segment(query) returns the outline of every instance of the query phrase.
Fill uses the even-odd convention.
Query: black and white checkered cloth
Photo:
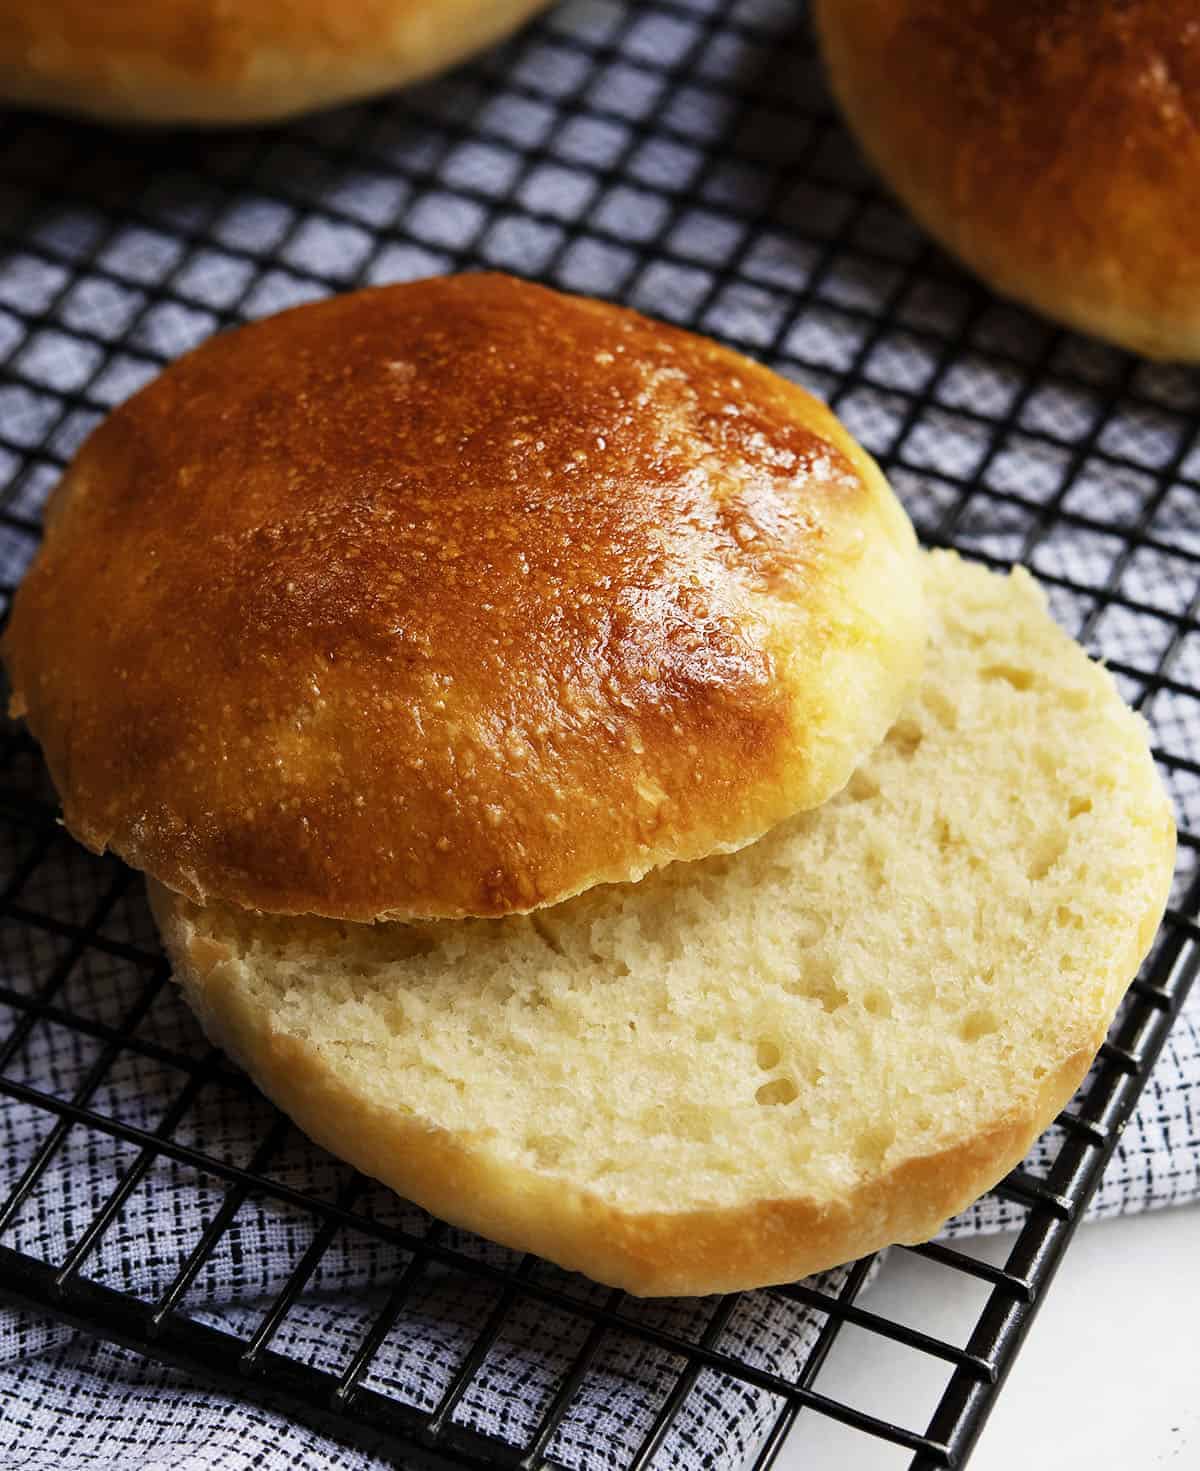
[[[1139,364],[990,300],[950,269],[872,185],[826,105],[818,69],[792,0],[571,0],[509,46],[444,82],[272,133],[152,144],[22,119],[0,133],[0,369],[0,483],[16,516],[35,518],[61,464],[105,410],[218,327],[344,287],[488,264],[611,298],[729,339],[828,396],[853,432],[882,457],[918,526],[998,559],[1024,558],[1047,580],[1059,620],[1115,664],[1126,697],[1144,703],[1182,828],[1200,833],[1200,588],[1200,379],[1183,370]],[[38,857],[33,834],[13,829],[0,859],[21,910],[96,929],[109,945],[73,947],[67,931],[8,921],[0,945],[0,985],[32,997],[54,976],[56,1020],[0,1002],[0,1038],[20,1034],[4,1076],[149,1131],[169,1121],[171,1138],[314,1198],[346,1200],[350,1172],[295,1134],[209,1051],[171,986],[149,984],[156,942],[139,887],[59,837]],[[0,1309],[0,1459],[7,1471],[376,1468],[384,1460],[331,1442],[273,1409],[200,1388],[185,1375],[32,1314]],[[0,1203],[35,1162],[46,1165],[0,1234],[0,1243],[59,1266],[83,1243],[82,1276],[158,1302],[228,1196],[226,1180],[160,1154],[146,1164],[133,1144],[9,1097],[0,1099]],[[673,1392],[687,1390],[652,1463],[659,1468],[736,1467],[756,1451],[780,1407],[771,1394],[706,1369],[681,1382],[679,1358],[649,1342],[609,1332],[545,1452],[572,1471],[625,1466]],[[1089,1211],[1096,1217],[1200,1198],[1200,995],[1182,1014]],[[403,1247],[345,1223],[331,1233],[271,1346],[315,1368],[343,1371],[412,1259]],[[301,1205],[245,1192],[229,1227],[179,1300],[191,1317],[248,1339],[323,1228]],[[501,1291],[448,1265],[424,1265],[409,1276],[404,1309],[372,1360],[363,1383],[418,1409],[438,1406]],[[528,1439],[588,1334],[587,1321],[519,1297],[452,1414],[455,1423],[519,1444]],[[760,1292],[725,1307],[713,1300],[623,1304],[622,1312],[786,1377],[795,1375],[819,1329],[819,1315],[778,1293]],[[503,1249],[437,1225],[381,1188],[360,1184],[353,1211],[498,1265],[519,1260]],[[1018,1225],[1023,1209],[988,1196],[947,1228],[954,1236]],[[0,581],[14,582],[34,547],[16,523],[0,527]],[[599,1305],[608,1292],[544,1265],[523,1268]],[[44,792],[44,776],[28,752],[4,778]],[[88,1245],[88,1224],[122,1190],[112,1224]],[[1059,1146],[1051,1130],[1027,1164],[1045,1174]],[[1181,848],[1176,902],[1194,877],[1195,850]],[[1168,660],[1169,681],[1147,696],[1147,679]]]

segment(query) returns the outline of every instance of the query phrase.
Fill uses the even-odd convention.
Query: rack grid
[[[698,1394],[751,1396],[754,1467],[769,1466],[800,1416],[829,1416],[917,1468],[962,1466],[1200,964],[1200,416],[1200,378],[1076,338],[994,298],[925,240],[861,164],[827,97],[802,5],[778,0],[569,0],[504,46],[441,81],[282,127],[234,134],[123,134],[25,113],[4,114],[0,137],[0,565],[5,603],[36,545],[42,503],[68,458],[105,411],[213,330],[355,285],[486,266],[609,298],[716,337],[775,366],[825,397],[888,471],[926,542],[1037,572],[1061,621],[1108,664],[1154,730],[1155,752],[1181,818],[1178,876],[1160,937],[1086,1083],[1033,1160],[997,1188],[1018,1228],[1000,1266],[946,1241],[903,1250],[931,1271],[978,1284],[980,1307],[961,1344],[889,1317],[862,1295],[871,1262],[768,1295],[794,1329],[791,1353],[765,1357],[739,1323],[760,1321],[745,1295],[710,1300],[681,1315],[602,1290],[434,1223],[310,1148],[302,1186],[285,1162],[306,1146],[199,1034],[174,996],[136,877],[113,859],[86,856],[65,838],[36,748],[15,724],[0,736],[0,1294],[39,1313],[229,1387],[408,1466],[578,1465],[562,1447],[574,1408],[616,1361],[627,1394],[649,1384],[634,1440],[602,1463],[644,1469],[677,1443]],[[830,1351],[855,1329],[944,1368],[944,1384],[916,1425],[845,1402],[829,1384]],[[563,1347],[517,1434],[483,1432],[461,1413],[519,1319],[559,1322]],[[335,1365],[313,1356],[290,1324],[348,1235],[388,1257]],[[271,1211],[295,1235],[294,1267],[243,1313],[214,1322],[194,1300],[222,1254],[254,1245],[242,1226],[248,1207]],[[455,1359],[423,1402],[378,1371],[385,1351],[432,1327],[416,1310],[427,1281],[461,1280]],[[137,1201],[173,1192],[201,1224],[147,1265],[130,1243]],[[630,1355],[656,1355],[649,1380],[629,1370]],[[55,1216],[46,1194],[75,1190],[71,1209]]]

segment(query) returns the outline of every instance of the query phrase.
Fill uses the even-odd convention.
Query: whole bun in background
[[[633,880],[661,864],[736,848],[837,791],[886,732],[919,675],[925,636],[919,556],[911,526],[876,466],[821,404],[794,384],[715,344],[624,310],[492,275],[464,275],[337,296],[217,337],[180,360],[109,417],[83,445],[50,503],[45,544],[18,592],[4,646],[14,705],[42,746],[72,833],[97,852],[107,847],[188,898],[353,920],[503,914],[554,903],[598,883]]]
[[[220,125],[268,121],[356,99],[427,77],[500,40],[546,4],[545,0],[208,0],[6,0],[0,8],[0,100],[81,114],[112,122]]]
[[[1200,12],[1185,0],[815,0],[816,28],[834,91],[863,148],[896,193],[937,240],[996,289],[1072,326],[1153,358],[1200,359],[1200,257],[1195,232],[1200,213]]]

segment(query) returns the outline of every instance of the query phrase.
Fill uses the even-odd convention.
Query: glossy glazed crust
[[[868,155],[904,202],[939,241],[998,289],[1071,325],[1150,356],[1191,360],[1200,357],[1200,263],[1195,224],[1200,206],[1200,17],[1188,0],[1015,0],[816,0],[815,18],[834,91]]]
[[[207,124],[267,121],[364,96],[430,75],[497,41],[545,5],[547,0],[276,0],[7,0],[0,10],[0,99],[125,122]]]
[[[187,903],[150,882],[150,902],[178,981],[211,1040],[239,1062],[264,1092],[316,1142],[437,1216],[639,1296],[705,1295],[790,1282],[897,1242],[912,1244],[931,1238],[947,1220],[1005,1176],[1070,1099],[1104,1038],[1107,1022],[1154,933],[1163,906],[1150,911],[1129,950],[1127,968],[1106,978],[1105,1015],[1096,1017],[1096,1030],[1041,1082],[1030,1103],[936,1154],[910,1158],[882,1175],[868,1176],[838,1198],[819,1201],[797,1197],[749,1200],[738,1206],[670,1212],[624,1210],[569,1181],[502,1163],[491,1155],[485,1129],[478,1138],[451,1132],[418,1117],[373,1105],[366,1091],[353,1086],[353,1076],[299,1036],[276,1030],[240,982],[236,956],[200,934],[189,920]],[[1164,832],[1164,873],[1169,877],[1174,832]]]
[[[108,847],[178,891],[263,910],[357,918],[504,914],[554,902],[595,883],[636,878],[659,863],[738,846],[835,792],[883,735],[919,673],[924,633],[920,570],[912,530],[876,468],[811,396],[733,353],[625,311],[493,276],[460,276],[338,297],[220,337],[180,361],[110,417],[82,448],[51,505],[46,542],[17,597],[4,649],[19,713],[42,744],[71,831],[95,851]]]

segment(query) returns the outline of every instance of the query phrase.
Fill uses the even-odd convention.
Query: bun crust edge
[[[372,1105],[324,1065],[318,1051],[295,1036],[281,1034],[249,1005],[234,980],[235,956],[197,933],[179,899],[149,880],[149,900],[180,986],[209,1038],[231,1056],[306,1135],[326,1149],[444,1220],[641,1297],[703,1295],[791,1282],[894,1243],[915,1244],[933,1237],[944,1222],[1005,1177],[1073,1095],[1105,1037],[1103,1028],[1043,1080],[1031,1106],[994,1121],[989,1129],[942,1152],[909,1160],[834,1203],[762,1198],[743,1206],[678,1212],[628,1213],[557,1179],[495,1162],[470,1139]],[[1148,912],[1128,962],[1130,976],[1152,940],[1159,917]]]
[[[359,98],[425,78],[500,40],[546,4],[547,0],[342,0],[253,0],[231,7],[208,0],[176,0],[170,4],[96,4],[91,0],[9,0],[0,16],[0,96],[12,102],[124,123],[218,125],[272,121]]]

